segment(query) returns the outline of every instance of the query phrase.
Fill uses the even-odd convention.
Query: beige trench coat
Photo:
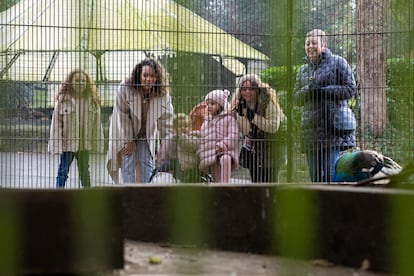
[[[103,129],[101,123],[101,117],[100,108],[91,103],[90,99],[86,99],[85,105],[88,107],[88,112],[82,115],[88,118],[82,121],[85,123],[84,129],[85,133],[84,148],[80,148],[80,113],[79,106],[74,98],[70,98],[62,101],[56,101],[52,117],[48,147],[49,152],[53,154],[60,154],[63,152],[77,152],[80,150],[87,150],[95,152],[104,152],[104,138]]]
[[[118,88],[117,94],[110,123],[109,134],[109,144],[107,156],[107,170],[112,177],[117,174],[121,164],[120,153],[125,143],[133,141],[137,136],[141,128],[141,113],[142,99],[140,95],[134,90],[132,86],[128,85],[123,82]],[[170,95],[169,94],[162,96],[153,98],[149,100],[149,105],[146,124],[146,130],[147,140],[152,157],[155,158],[156,142],[157,138],[163,139],[168,135],[173,134],[173,108]]]

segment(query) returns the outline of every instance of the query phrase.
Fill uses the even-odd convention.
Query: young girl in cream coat
[[[199,169],[206,173],[211,173],[214,182],[228,183],[230,180],[231,172],[237,168],[238,160],[238,147],[239,131],[235,113],[227,112],[228,104],[227,99],[230,93],[228,90],[213,90],[206,95],[205,100],[207,105],[208,115],[201,127],[200,132],[200,140],[198,150],[198,154],[200,158]]]
[[[56,188],[64,188],[68,177],[69,170],[74,158],[76,158],[77,162],[80,180],[83,187],[90,187],[89,154],[91,151],[96,152],[103,152],[104,137],[102,126],[100,120],[100,102],[95,84],[89,75],[83,70],[76,69],[68,73],[60,87],[56,96],[56,102],[51,122],[49,146],[49,152],[53,154],[60,154],[60,159],[56,181]]]

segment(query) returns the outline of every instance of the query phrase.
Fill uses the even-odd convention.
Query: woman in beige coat
[[[56,181],[57,188],[61,188],[65,187],[66,182],[71,164],[76,156],[78,166],[79,176],[83,187],[90,187],[89,156],[89,151],[103,152],[103,147],[104,139],[102,126],[100,120],[100,101],[98,97],[96,87],[93,81],[85,71],[77,69],[68,73],[68,74],[60,87],[56,96],[56,102],[53,113],[50,131],[49,152],[56,154],[60,154],[60,161]]]
[[[130,76],[119,85],[112,114],[109,133],[109,146],[107,160],[107,168],[114,182],[118,184],[118,171],[121,167],[122,178],[124,183],[134,183],[139,182],[144,183],[148,183],[154,168],[155,147],[157,138],[163,139],[168,135],[173,133],[173,108],[169,94],[168,77],[162,65],[156,60],[152,58],[146,58],[135,66]]]

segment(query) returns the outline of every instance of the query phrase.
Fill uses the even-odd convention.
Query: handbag
[[[337,107],[331,109],[331,114],[332,112],[333,116],[332,120],[335,131],[346,134],[352,132],[356,130],[356,126],[357,124],[355,116],[352,110],[349,108],[347,103],[346,102],[343,104],[341,104]]]
[[[248,168],[251,166],[249,166],[251,162],[252,158],[252,153],[250,149],[244,146],[243,146],[240,151],[239,160],[239,165],[243,168]]]

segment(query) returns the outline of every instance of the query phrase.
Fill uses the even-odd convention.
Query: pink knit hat
[[[205,100],[206,102],[209,98],[210,99],[216,102],[222,107],[225,109],[228,107],[228,103],[227,98],[229,97],[230,93],[230,91],[225,89],[226,90],[214,90],[210,92],[206,95]]]

